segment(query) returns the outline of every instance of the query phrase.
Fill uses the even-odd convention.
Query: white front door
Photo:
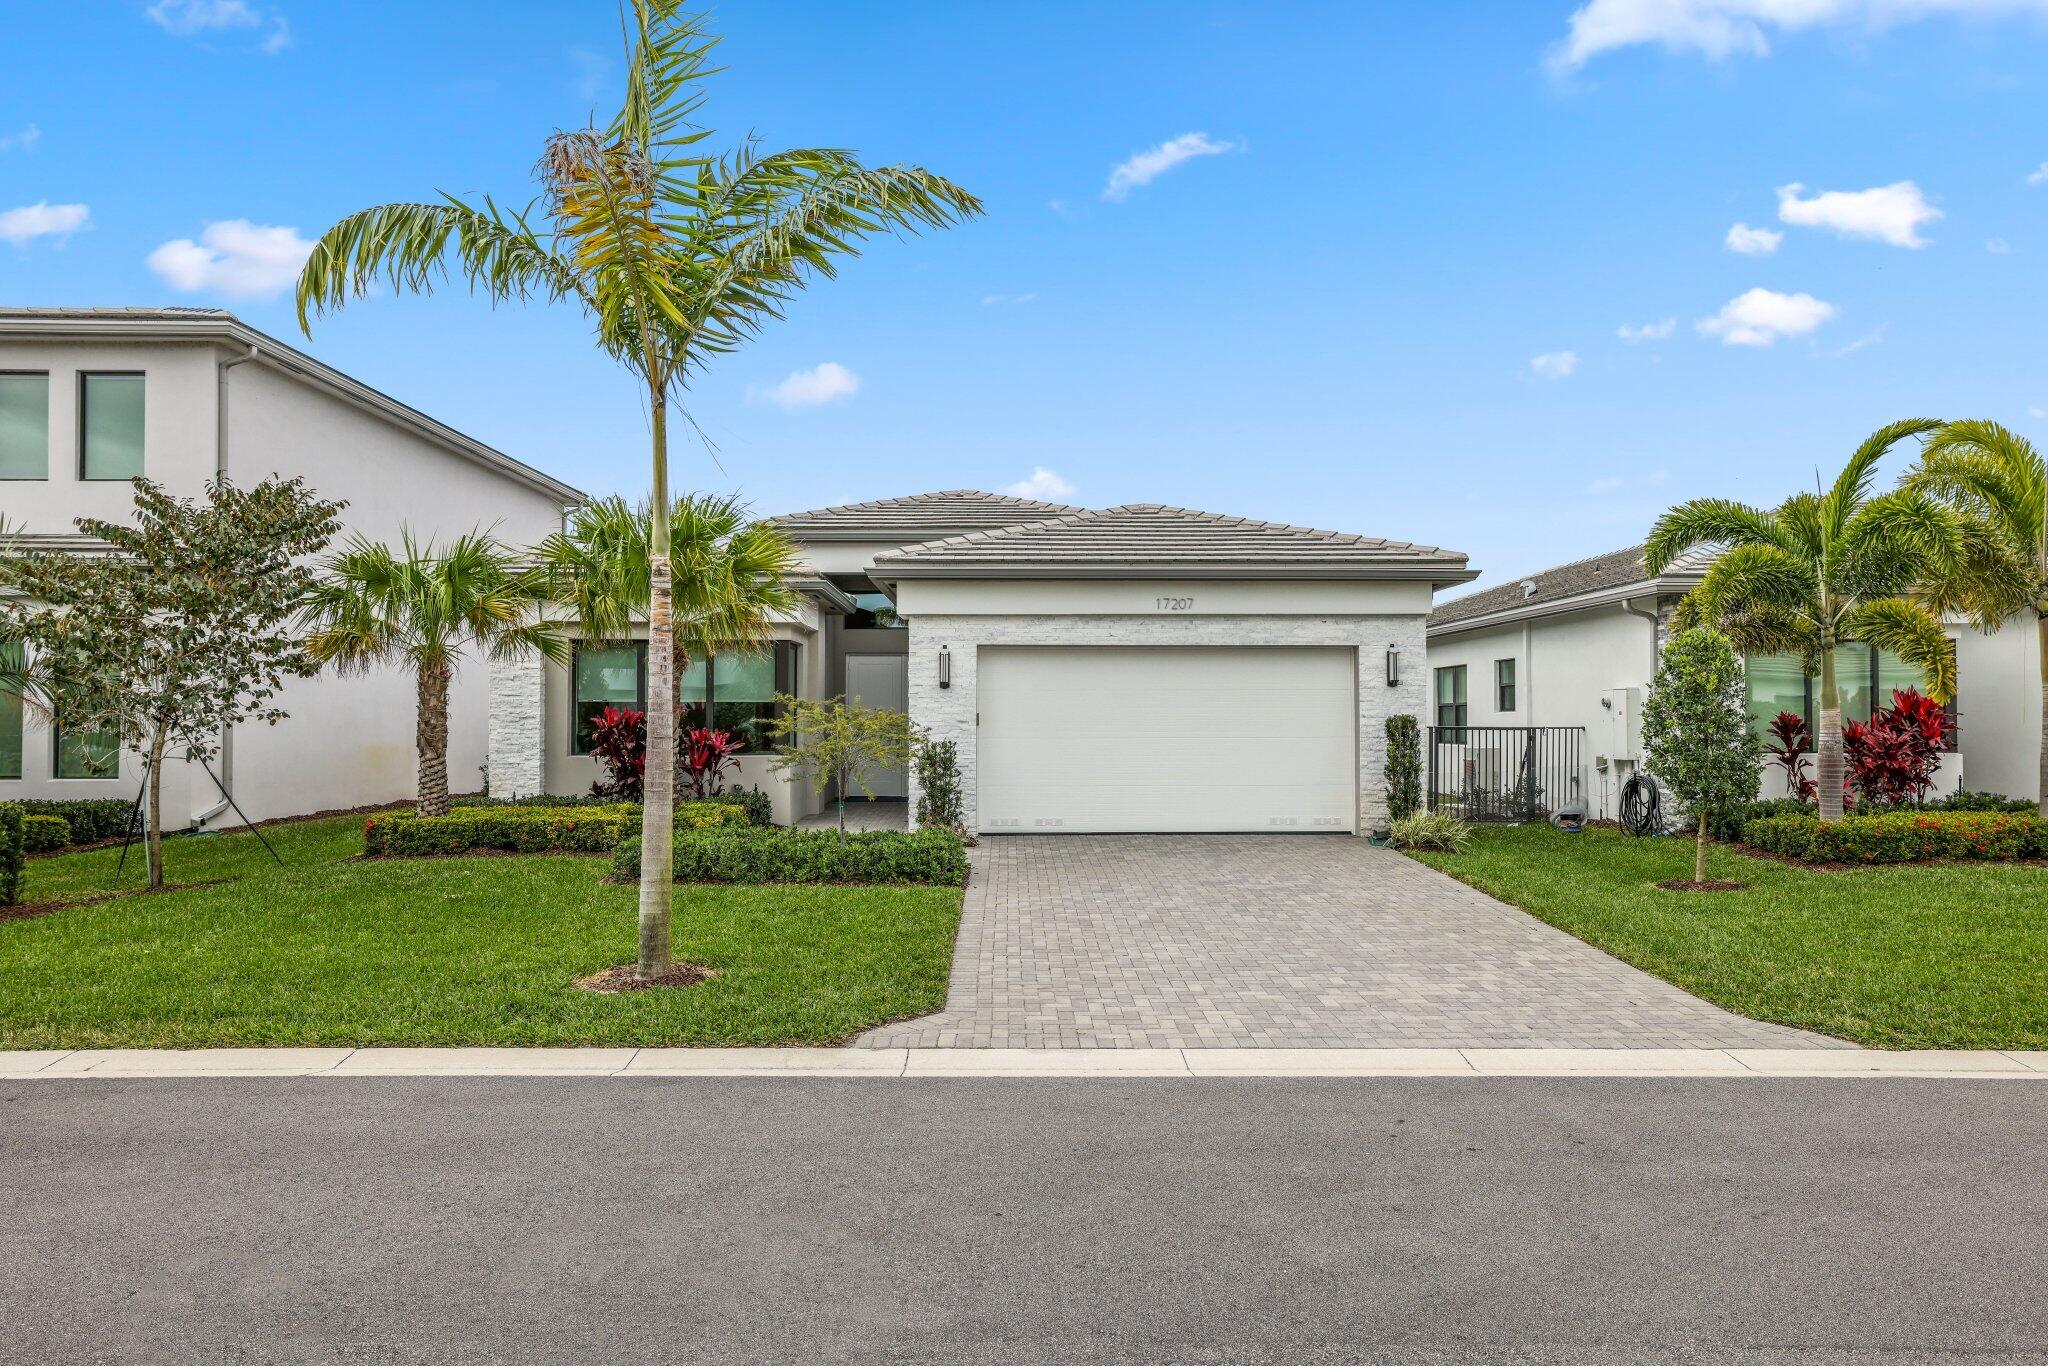
[[[845,658],[845,694],[848,702],[863,707],[903,712],[907,710],[907,654],[847,654]],[[865,774],[866,788],[858,784],[842,795],[848,798],[863,797],[870,791],[877,797],[900,799],[907,797],[907,773],[901,765],[884,769],[871,769]]]
[[[977,651],[977,825],[989,833],[1356,831],[1359,787],[1355,650],[1343,648],[1163,647],[982,647]]]

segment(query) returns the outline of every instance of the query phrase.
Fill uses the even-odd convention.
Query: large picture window
[[[22,646],[17,642],[0,642],[0,779],[19,779],[23,777],[23,703],[20,691],[7,685],[9,678],[18,676],[23,660]]]
[[[1434,672],[1437,727],[1448,730],[1465,727],[1469,719],[1467,695],[1467,665],[1438,668]]]
[[[145,382],[142,374],[87,373],[80,376],[79,428],[81,480],[116,480],[136,478],[144,474],[144,428]]]
[[[118,777],[119,767],[118,739],[112,730],[60,731],[56,731],[53,770],[55,778],[70,780],[110,780]]]
[[[679,673],[680,726],[685,730],[709,725],[732,732],[743,741],[747,752],[767,751],[775,743],[767,725],[777,716],[776,694],[796,694],[800,646],[793,642],[775,642],[759,651],[734,652],[704,660],[691,660]],[[607,706],[644,710],[646,694],[646,642],[579,645],[574,664],[573,734],[570,753],[587,754],[589,722]]]
[[[1797,654],[1746,657],[1745,666],[1748,710],[1752,726],[1759,735],[1766,735],[1778,714],[1787,711],[1802,718],[1810,735],[1817,734],[1820,690],[1818,675],[1809,675]],[[1925,690],[1921,671],[1889,651],[1875,650],[1862,643],[1843,643],[1836,650],[1836,677],[1843,722],[1867,722],[1874,710],[1890,706],[1892,692],[1913,688]]]
[[[0,480],[46,480],[49,474],[49,382],[47,374],[0,373]]]

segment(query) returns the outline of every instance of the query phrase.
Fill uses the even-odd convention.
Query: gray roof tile
[[[877,540],[912,536],[924,539],[1022,523],[1082,511],[1070,506],[981,491],[964,489],[933,492],[790,513],[767,519],[801,541],[807,533],[846,537],[869,534]]]
[[[1523,607],[1538,609],[1564,599],[1651,582],[1643,561],[1644,547],[1638,545],[1539,571],[1442,603],[1433,610],[1428,621],[1433,628]],[[1715,552],[1701,550],[1680,558],[1666,571],[1665,580],[1696,578],[1715,557]]]

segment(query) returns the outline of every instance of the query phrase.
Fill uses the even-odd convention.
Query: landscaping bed
[[[1715,844],[1707,850],[1708,877],[1745,884],[1742,889],[1704,897],[1674,894],[1654,884],[1691,872],[1691,847],[1679,838],[1631,839],[1608,829],[1568,835],[1544,826],[1477,828],[1463,854],[1418,853],[1412,856],[1709,1001],[1748,1016],[1887,1048],[2048,1048],[2048,869],[2026,862],[1883,863],[1846,872],[1804,867]]]
[[[1810,814],[1782,814],[1751,819],[1742,826],[1741,844],[1760,852],[1816,864],[1878,864],[1959,860],[1992,861],[2037,860],[2048,858],[2048,823],[2033,814],[1907,811],[1845,816],[1830,823]]]
[[[515,804],[459,807],[443,816],[423,817],[404,811],[374,815],[363,823],[364,853],[370,857],[422,857],[485,853],[565,853],[610,854],[620,845],[638,840],[642,825],[641,806],[631,803],[592,804],[584,803],[558,806]],[[679,802],[674,816],[678,831],[746,823],[748,811],[738,803],[708,802]]]
[[[942,1008],[962,896],[954,887],[678,886],[672,934],[677,959],[711,973],[684,990],[593,992],[575,984],[632,959],[637,942],[635,889],[606,882],[607,865],[592,859],[520,856],[360,859],[360,817],[269,825],[264,832],[286,863],[277,868],[250,834],[182,838],[164,846],[172,883],[210,883],[141,896],[138,860],[116,876],[117,849],[61,854],[27,863],[26,904],[78,903],[48,914],[0,923],[0,1048],[340,1045],[829,1045],[885,1022]]]
[[[677,882],[737,884],[824,884],[964,886],[968,876],[968,861],[960,836],[947,830],[837,832],[833,831],[724,826],[679,833],[673,853]],[[638,881],[641,853],[636,843],[621,843],[614,854],[613,879],[622,882]]]

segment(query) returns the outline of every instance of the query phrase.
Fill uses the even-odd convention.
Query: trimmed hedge
[[[55,817],[64,821],[70,829],[67,843],[84,844],[121,838],[128,827],[134,807],[131,801],[116,799],[41,799],[25,798],[16,802],[25,816]]]
[[[1741,842],[1760,851],[1812,862],[1879,864],[1941,859],[1990,860],[2048,857],[2048,824],[2037,816],[1997,812],[1932,812],[1923,810],[1852,816],[1828,824],[1809,814],[1763,816],[1744,825]]]
[[[540,853],[552,852],[609,853],[623,843],[636,845],[641,826],[641,808],[636,804],[618,803],[606,805],[464,807],[444,816],[422,817],[405,812],[376,814],[366,820],[364,830],[365,854],[371,857],[415,857],[487,852]],[[740,806],[725,803],[687,802],[677,806],[678,830],[744,822],[745,814]]]
[[[1868,817],[1893,814],[1938,813],[1983,813],[2038,814],[2036,802],[2006,797],[2002,794],[1965,791],[1934,799],[1915,807],[1849,808],[1849,813]],[[1715,839],[1727,842],[1743,841],[1743,831],[1751,821],[1777,815],[1818,816],[1814,805],[1791,796],[1739,804],[1713,813],[1709,818],[1709,834]]]
[[[965,885],[969,870],[964,845],[956,833],[935,827],[916,831],[861,831],[841,838],[836,831],[726,826],[679,833],[675,847],[675,879],[680,882],[729,883],[804,883]],[[619,881],[637,881],[640,869],[638,844],[622,843],[614,854],[613,877]]]
[[[17,803],[0,803],[0,907],[16,905],[19,901],[25,858],[23,831],[24,814]]]
[[[70,823],[60,816],[24,812],[22,819],[22,843],[24,852],[30,854],[48,853],[66,848],[77,842]]]

